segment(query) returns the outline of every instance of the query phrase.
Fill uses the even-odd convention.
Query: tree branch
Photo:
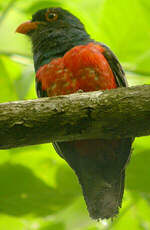
[[[67,141],[94,138],[116,138],[133,137],[148,135],[150,134],[150,85],[144,85],[146,86],[141,86],[126,88],[120,88],[103,92],[99,91],[87,93],[78,93],[62,96],[15,102],[4,103],[0,104],[0,149],[7,149],[15,147],[38,144],[59,141]]]

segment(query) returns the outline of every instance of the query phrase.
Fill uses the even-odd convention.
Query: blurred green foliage
[[[0,151],[0,230],[96,230],[100,229],[119,230],[129,229],[140,230],[150,230],[150,152],[150,137],[142,137],[135,140],[133,154],[127,170],[126,185],[126,189],[123,201],[123,206],[118,217],[112,222],[108,221],[95,222],[89,218],[77,179],[73,172],[59,156],[57,156],[51,144]],[[130,85],[145,84],[150,83],[150,10],[150,0],[128,0],[124,1],[116,0],[74,0],[70,1],[64,0],[59,1],[43,0],[25,0],[8,0],[4,1],[0,0],[0,102],[36,98],[34,79],[34,73],[31,50],[31,46],[27,38],[15,33],[16,27],[21,23],[31,18],[32,13],[41,8],[52,6],[61,6],[69,10],[80,18],[84,23],[88,31],[94,39],[106,43],[117,55],[125,70]]]

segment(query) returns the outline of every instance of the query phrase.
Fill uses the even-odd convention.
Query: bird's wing
[[[101,43],[98,43],[100,46],[104,48],[103,54],[104,56],[107,60],[112,70],[116,80],[118,87],[128,87],[128,84],[125,76],[125,72],[124,72],[122,67],[114,53],[110,50],[110,48],[105,45]]]

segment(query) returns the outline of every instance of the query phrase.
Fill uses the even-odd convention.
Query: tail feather
[[[80,169],[76,170],[77,175],[82,188],[85,201],[90,215],[92,219],[97,219],[101,218],[101,219],[113,217],[118,214],[119,208],[121,206],[124,189],[125,170],[115,173],[114,172],[111,168],[107,169],[111,175],[109,178],[107,173],[107,177],[105,177],[105,173],[101,167],[99,167],[100,163],[97,159],[96,162],[90,158],[80,158]]]
[[[90,216],[94,219],[98,219],[111,218],[118,214],[119,207],[121,207],[122,199],[124,191],[125,169],[126,164],[128,161],[130,154],[132,139],[106,140],[99,139],[95,140],[77,141],[71,142],[53,143],[54,146],[58,154],[65,159],[75,172],[78,177],[80,183],[82,188],[84,197]]]
[[[92,177],[90,182],[88,179],[88,183],[85,183],[85,181],[81,179],[79,179],[83,192],[85,201],[91,218],[95,219],[99,219],[99,218],[103,219],[113,217],[117,215],[119,211],[119,207],[121,207],[122,199],[124,191],[124,187],[125,171],[123,171],[113,182],[109,183],[102,178],[99,178],[99,181],[97,176],[93,179]]]

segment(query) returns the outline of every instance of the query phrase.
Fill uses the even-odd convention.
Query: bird
[[[32,44],[32,48],[35,71],[36,87],[37,97],[49,97],[61,95],[65,95],[80,92],[86,92],[115,89],[119,87],[126,87],[128,86],[124,71],[117,58],[110,48],[101,42],[95,41],[87,32],[83,23],[75,16],[67,10],[59,7],[52,7],[41,9],[34,13],[31,20],[20,24],[17,28],[16,32],[26,35],[30,38]],[[121,207],[124,190],[126,166],[130,158],[133,138],[108,139],[98,138],[97,139],[79,140],[75,140],[63,142],[54,142],[53,145],[56,151],[69,165],[74,171],[77,176],[82,189],[83,194],[88,211],[91,218],[96,220],[113,218],[117,216]]]

